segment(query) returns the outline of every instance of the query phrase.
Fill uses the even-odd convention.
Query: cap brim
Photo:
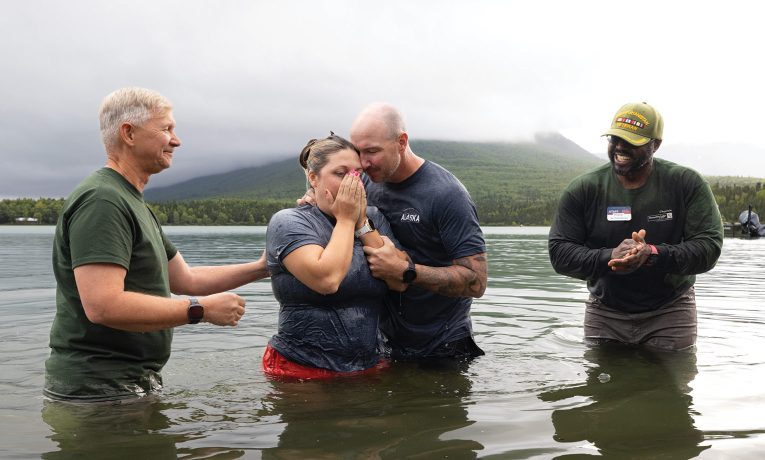
[[[626,141],[632,145],[637,146],[642,146],[646,144],[652,140],[649,138],[637,135],[628,131],[616,128],[611,128],[605,132],[602,136],[607,136],[609,135],[618,137]]]

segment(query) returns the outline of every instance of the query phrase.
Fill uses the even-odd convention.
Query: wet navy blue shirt
[[[415,263],[435,267],[452,266],[455,259],[484,253],[486,249],[475,206],[463,184],[451,173],[434,162],[426,161],[413,175],[399,183],[376,183],[366,180],[365,185],[369,204],[376,206],[386,217],[398,240]],[[388,339],[395,355],[401,357],[425,357],[442,344],[473,335],[469,316],[472,297],[445,297],[411,284],[403,294],[391,291],[386,300],[386,308],[381,319],[380,329]]]
[[[303,365],[343,372],[358,371],[374,366],[380,359],[377,345],[379,316],[383,306],[383,300],[388,290],[384,282],[372,277],[359,239],[355,239],[351,265],[348,273],[335,294],[323,295],[312,290],[288,272],[282,263],[285,257],[299,247],[313,244],[326,247],[333,231],[335,220],[314,206],[306,205],[300,207],[281,210],[271,218],[267,231],[267,262],[274,294],[280,305],[278,332],[268,343],[287,359]],[[367,217],[373,222],[380,233],[393,239],[390,227],[384,217],[374,207],[367,207]]]

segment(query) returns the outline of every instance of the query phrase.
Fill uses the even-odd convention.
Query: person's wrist
[[[336,216],[336,225],[350,225],[354,227],[355,228],[356,223],[355,219],[349,216]]]
[[[359,217],[356,222],[355,227],[356,231],[362,227],[367,223],[368,219],[366,213],[362,211]]]
[[[187,316],[188,324],[196,324],[204,319],[204,308],[197,298],[193,297],[188,297],[189,304],[187,310]]]
[[[403,268],[402,275],[402,280],[406,285],[413,283],[417,277],[416,266],[412,260],[408,260]]]
[[[374,223],[369,219],[365,219],[360,227],[357,226],[354,235],[355,238],[359,238],[363,236],[376,230]]]
[[[655,265],[657,261],[658,257],[658,250],[655,246],[651,244],[647,244],[646,247],[648,251],[648,254],[644,264],[649,267]]]

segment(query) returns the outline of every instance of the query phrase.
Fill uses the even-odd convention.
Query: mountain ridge
[[[412,150],[421,157],[435,162],[448,169],[458,177],[476,199],[489,196],[515,197],[544,196],[559,192],[568,181],[577,175],[602,163],[602,159],[597,157],[558,133],[539,133],[532,142],[478,142],[427,140],[411,140]],[[146,200],[152,202],[183,201],[213,198],[238,198],[275,200],[294,199],[302,195],[305,190],[305,174],[299,166],[296,158],[286,158],[263,165],[238,169],[228,172],[196,177],[173,185],[149,188],[145,192]]]

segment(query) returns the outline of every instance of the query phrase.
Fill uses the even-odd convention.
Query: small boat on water
[[[747,210],[741,212],[738,219],[741,226],[741,233],[746,236],[753,237],[765,237],[765,225],[761,224],[759,220],[759,216],[754,212],[752,210],[752,206],[750,205]]]

